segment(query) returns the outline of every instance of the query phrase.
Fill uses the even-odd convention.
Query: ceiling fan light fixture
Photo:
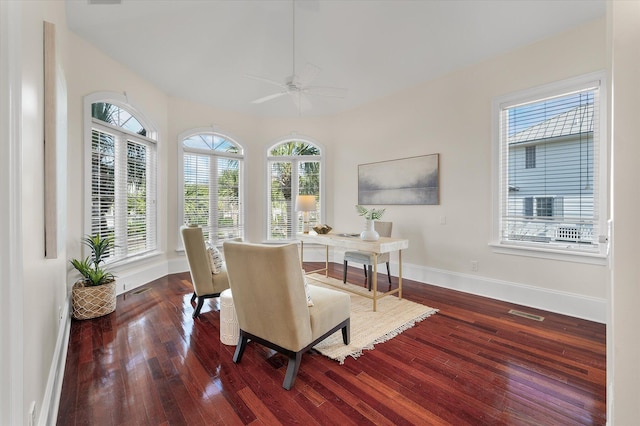
[[[295,0],[292,0],[292,73],[290,77],[286,79],[284,83],[258,76],[250,75],[245,75],[244,77],[277,86],[281,89],[279,92],[264,96],[251,101],[252,104],[260,104],[280,97],[288,94],[291,95],[293,101],[299,113],[311,109],[312,105],[306,95],[314,95],[337,98],[344,98],[347,93],[347,89],[335,87],[323,86],[309,86],[317,77],[321,71],[321,68],[310,63],[305,64],[300,73],[296,73],[296,36],[295,32],[296,24]]]

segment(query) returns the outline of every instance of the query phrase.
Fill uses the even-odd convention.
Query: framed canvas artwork
[[[439,205],[439,154],[427,155],[360,165],[358,167],[358,205],[379,205],[383,204],[396,205]]]

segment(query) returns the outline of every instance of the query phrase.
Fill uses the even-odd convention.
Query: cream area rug
[[[391,339],[417,323],[436,313],[439,310],[404,299],[398,299],[396,295],[385,296],[377,301],[377,311],[373,312],[373,300],[362,296],[359,294],[371,294],[366,288],[347,283],[318,274],[309,274],[309,284],[335,289],[350,289],[346,292],[351,298],[350,345],[344,345],[341,330],[335,333],[314,347],[320,353],[343,364],[345,359],[349,356],[356,358],[363,354],[363,350],[373,350],[375,344],[384,342]],[[387,290],[387,283],[383,282],[382,289]],[[335,285],[327,285],[326,282],[330,282]]]

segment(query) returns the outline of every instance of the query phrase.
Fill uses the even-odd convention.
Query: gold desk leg
[[[373,275],[372,279],[373,293],[373,311],[376,312],[377,308],[377,253],[374,253],[373,256]]]
[[[400,250],[398,251],[399,257],[399,287],[398,298],[401,299],[402,299],[402,250]]]
[[[325,247],[325,277],[329,278],[328,277],[328,265],[329,251],[329,247],[327,244]]]

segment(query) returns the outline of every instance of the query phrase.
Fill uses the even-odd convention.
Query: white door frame
[[[22,10],[20,2],[8,1],[0,1],[0,343],[0,420],[0,424],[25,424],[27,414],[24,408],[23,385],[24,370],[23,361],[23,322],[24,300],[22,260],[21,181],[22,101],[21,90],[22,70],[21,43],[21,32]]]

